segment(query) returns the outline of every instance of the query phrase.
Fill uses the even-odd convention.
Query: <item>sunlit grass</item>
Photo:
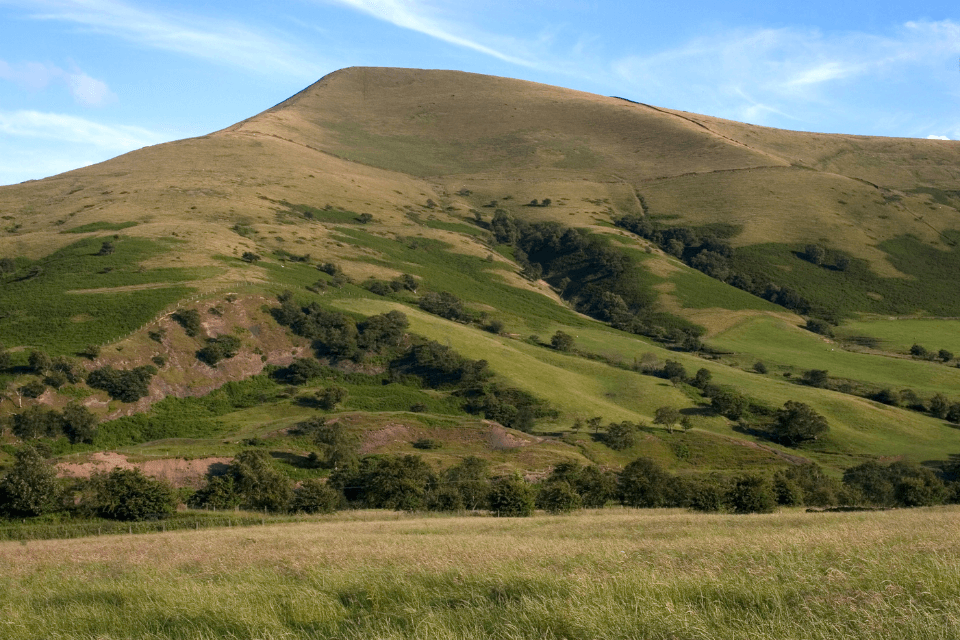
[[[692,639],[951,638],[960,633],[960,512],[956,507],[875,513],[813,514],[792,511],[766,516],[703,516],[674,511],[613,510],[519,520],[472,517],[430,517],[351,511],[305,523],[74,540],[0,544],[0,610],[3,638],[479,638],[687,638]]]

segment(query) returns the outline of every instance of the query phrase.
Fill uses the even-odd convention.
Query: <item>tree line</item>
[[[956,457],[939,472],[907,462],[880,463],[872,460],[846,470],[841,481],[828,477],[815,463],[786,467],[767,474],[671,473],[650,458],[640,457],[618,471],[566,461],[556,464],[547,476],[534,483],[517,474],[493,475],[488,461],[472,455],[439,472],[417,455],[358,455],[340,450],[351,436],[328,424],[305,425],[322,448],[318,464],[330,468],[329,476],[295,482],[278,470],[267,452],[255,448],[239,452],[223,474],[209,476],[198,491],[174,490],[168,483],[142,474],[139,470],[119,468],[84,479],[61,480],[40,449],[26,445],[16,451],[13,467],[0,479],[0,515],[10,518],[36,517],[52,513],[123,520],[157,519],[169,516],[183,501],[190,507],[222,510],[237,509],[275,513],[329,513],[341,509],[368,508],[408,511],[444,511],[485,510],[497,516],[530,516],[536,508],[555,514],[582,508],[600,508],[611,503],[640,508],[686,508],[700,512],[769,513],[781,506],[902,508],[960,502],[960,460]]]

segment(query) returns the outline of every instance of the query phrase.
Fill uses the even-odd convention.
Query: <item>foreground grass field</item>
[[[223,530],[0,544],[0,638],[141,638],[682,638],[686,639],[957,638],[960,631],[960,508],[945,508],[842,514],[787,512],[765,516],[705,516],[673,511],[608,510],[519,520],[476,517],[428,517],[377,512],[350,512],[306,522]]]

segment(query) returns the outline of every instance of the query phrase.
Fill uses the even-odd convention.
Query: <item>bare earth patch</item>
[[[170,482],[174,487],[199,486],[202,479],[215,467],[229,464],[233,458],[221,457],[212,457],[189,460],[178,458],[166,458],[133,463],[129,461],[125,455],[114,452],[97,452],[92,455],[87,463],[60,463],[56,465],[59,477],[70,478],[88,478],[98,472],[108,472],[116,468],[129,469],[138,469],[146,475]]]

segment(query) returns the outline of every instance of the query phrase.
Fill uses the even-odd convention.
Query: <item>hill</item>
[[[937,466],[960,449],[960,377],[952,332],[960,309],[952,277],[960,263],[960,145],[952,142],[800,133],[769,129],[522,81],[449,71],[355,68],[338,71],[262,114],[206,136],[151,147],[51,178],[1,188],[0,337],[10,357],[0,379],[5,388],[6,452],[18,441],[16,417],[31,407],[61,409],[77,401],[103,421],[89,443],[54,438],[54,453],[81,465],[94,451],[115,450],[136,461],[158,456],[221,459],[251,446],[270,451],[283,471],[297,479],[325,473],[306,464],[314,445],[296,426],[318,414],[348,426],[367,452],[418,452],[439,468],[475,453],[501,468],[538,474],[563,459],[618,467],[643,454],[681,472],[764,470],[815,460],[834,475],[862,460],[904,458]],[[406,350],[429,339],[471,361],[485,360],[492,375],[480,387],[434,379]],[[805,403],[827,418],[829,435],[797,448],[770,436],[779,409],[789,400]],[[155,367],[136,399],[88,376],[105,368]],[[364,321],[392,311],[406,314],[405,337],[387,345],[369,346]],[[605,445],[602,430],[621,421],[640,425],[634,444],[620,450]],[[324,367],[298,385],[283,372],[300,357]],[[742,412],[718,411],[714,397],[725,388],[743,397]],[[329,336],[333,327],[362,327],[348,350]],[[651,423],[662,406],[680,410],[684,426]],[[327,409],[315,397],[336,385],[347,395]],[[30,354],[38,350],[59,359],[40,367]],[[550,341],[559,331],[573,338],[563,349]],[[286,317],[277,296],[287,289],[290,312]],[[453,294],[462,306],[440,304],[443,294]],[[413,447],[429,439],[439,448]]]

